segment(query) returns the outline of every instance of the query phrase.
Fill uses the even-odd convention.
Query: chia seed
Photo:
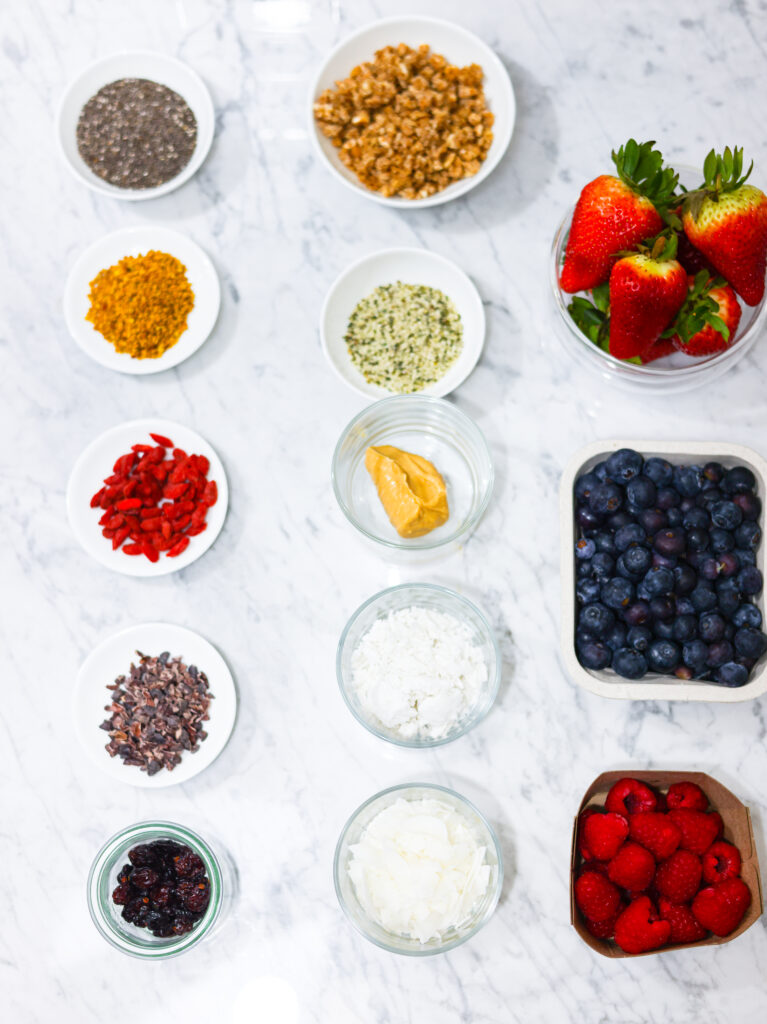
[[[177,176],[189,162],[196,146],[197,124],[195,116],[183,97],[165,86],[146,79],[125,78],[106,85],[87,101],[80,114],[76,134],[79,154],[93,172],[108,183],[125,189],[145,189],[158,186]]]

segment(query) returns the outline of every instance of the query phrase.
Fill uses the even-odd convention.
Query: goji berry
[[[210,507],[216,504],[218,497],[217,485],[215,480],[207,482],[203,496],[203,500],[206,505]]]
[[[187,514],[180,518],[175,521],[174,525],[177,531],[183,531],[191,522],[191,516]]]
[[[150,437],[156,442],[156,444],[165,448],[173,448],[173,442],[169,439],[163,435],[156,433],[150,433]]]
[[[204,531],[207,527],[207,523],[202,522],[198,525],[190,527],[187,532],[187,536],[195,536]]]
[[[151,562],[156,563],[159,559],[159,553],[151,543],[152,542],[145,541],[142,545],[142,550],[145,555]]]
[[[206,478],[209,471],[210,465],[209,459],[203,455],[196,455],[196,462],[200,475]]]
[[[145,532],[152,532],[160,529],[162,520],[159,516],[151,519],[145,519],[141,521],[141,530]]]
[[[188,457],[187,453],[183,449],[179,448],[174,448],[172,453],[174,460],[178,461],[187,459]]]
[[[182,553],[188,546],[190,541],[188,536],[184,536],[172,547],[167,552],[168,557],[176,557]]]
[[[170,539],[172,532],[172,528],[169,520],[166,519],[162,522],[161,527],[161,532],[163,536],[166,540]]]
[[[149,506],[141,509],[139,514],[141,519],[152,518],[160,515],[160,509],[156,506]]]
[[[133,556],[142,554],[143,550],[143,545],[138,543],[131,543],[123,546],[121,550],[125,554]]]
[[[101,489],[92,496],[90,503],[90,508],[95,508],[99,506],[101,501],[102,496],[104,495],[105,489],[103,486]]]
[[[117,531],[112,539],[112,549],[115,550],[120,547],[123,542],[129,535],[130,531],[130,527],[123,527]]]
[[[141,508],[142,503],[141,499],[137,498],[128,497],[117,502],[115,508],[120,511],[128,511],[126,510]]]
[[[111,540],[114,535],[115,530],[105,527],[102,531],[102,535],[106,538]]]
[[[106,524],[109,529],[115,530],[121,528],[124,524],[125,521],[123,515],[114,515]]]
[[[152,446],[144,444],[135,444],[131,446],[131,450],[134,452],[143,454],[151,450]]]

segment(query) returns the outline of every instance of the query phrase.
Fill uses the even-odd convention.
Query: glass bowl
[[[158,821],[138,823],[119,832],[106,842],[97,855],[90,870],[87,886],[88,907],[93,921],[101,934],[111,945],[129,955],[150,960],[166,959],[188,951],[210,935],[221,914],[223,905],[231,895],[232,887],[228,878],[229,870],[226,860],[215,853],[207,842],[191,830],[174,823]],[[121,867],[127,860],[128,851],[135,845],[159,839],[170,839],[190,847],[203,861],[210,884],[210,900],[205,914],[191,931],[181,937],[157,938],[145,928],[140,928],[123,920],[120,907],[112,903],[111,894],[117,883],[117,876]]]
[[[393,552],[424,553],[457,547],[476,527],[487,507],[492,493],[494,474],[488,445],[478,426],[453,404],[440,398],[415,395],[397,395],[373,403],[350,422],[339,439],[332,459],[332,484],[337,501],[347,519],[364,538]],[[392,445],[431,460],[446,481],[450,517],[445,524],[419,538],[401,538],[390,522],[364,463],[367,447],[385,444]]]
[[[695,358],[676,352],[645,365],[622,361],[599,348],[579,330],[566,309],[573,296],[562,291],[559,285],[559,277],[574,210],[574,206],[568,212],[556,231],[552,245],[549,271],[557,336],[570,357],[612,383],[650,393],[666,394],[683,392],[713,381],[739,362],[754,345],[767,320],[767,297],[756,307],[747,306],[739,298],[742,314],[735,341],[728,349],[708,357]],[[703,175],[693,167],[683,166],[676,168],[684,185],[690,189],[700,184]]]
[[[445,787],[426,783],[409,783],[387,789],[373,796],[356,810],[343,828],[336,847],[334,862],[334,878],[336,893],[342,909],[355,928],[372,943],[390,952],[411,956],[427,956],[446,952],[465,942],[478,932],[492,916],[500,897],[503,880],[502,852],[495,832],[477,808],[465,798]],[[485,862],[492,868],[487,890],[467,921],[445,933],[440,939],[432,939],[425,943],[409,937],[388,932],[368,916],[361,904],[348,874],[350,847],[359,842],[369,822],[380,812],[400,798],[411,800],[437,798],[449,803],[463,816],[485,848]]]
[[[398,746],[414,748],[434,747],[451,742],[472,729],[489,711],[497,696],[502,670],[501,656],[495,637],[485,617],[473,603],[451,590],[441,586],[430,584],[402,584],[385,590],[371,597],[356,610],[347,623],[339,641],[336,662],[336,670],[339,687],[346,705],[357,720],[374,735]],[[473,642],[481,648],[483,660],[487,669],[487,677],[476,702],[448,733],[438,739],[424,736],[405,740],[363,708],[353,686],[352,657],[360,641],[376,621],[391,612],[413,606],[431,609],[451,615],[466,625],[471,630]]]

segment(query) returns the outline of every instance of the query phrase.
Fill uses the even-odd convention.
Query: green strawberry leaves
[[[719,315],[719,306],[716,300],[709,295],[714,288],[722,287],[726,283],[722,277],[711,278],[706,270],[701,270],[696,275],[687,297],[674,322],[662,335],[663,339],[677,334],[686,346],[692,337],[709,325],[723,337],[725,342],[729,341],[730,333],[728,326]]]
[[[654,140],[639,144],[632,138],[616,152],[614,150],[611,155],[621,180],[634,191],[650,200],[661,213],[676,200],[675,191],[678,181],[678,175],[672,167],[665,167],[662,154],[655,146]]]
[[[721,155],[713,149],[706,156],[703,166],[704,183],[701,187],[686,194],[684,202],[684,208],[697,223],[706,198],[716,202],[723,193],[732,192],[744,184],[749,177],[753,168],[753,160],[747,171],[743,175],[743,149],[738,147],[726,147]]]

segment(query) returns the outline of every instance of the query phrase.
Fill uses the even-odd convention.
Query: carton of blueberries
[[[767,692],[767,645],[763,585],[766,563],[763,502],[767,491],[767,461],[747,447],[715,442],[599,441],[579,450],[564,471],[560,494],[562,549],[562,652],[570,675],[581,685],[600,695],[628,699],[670,699],[732,702],[751,699]]]
[[[749,810],[729,789],[702,771],[607,771],[594,780],[584,795],[575,818],[572,839],[570,896],[572,925],[586,944],[605,957],[616,958],[725,943],[739,936],[758,920],[763,911],[760,874]]]

